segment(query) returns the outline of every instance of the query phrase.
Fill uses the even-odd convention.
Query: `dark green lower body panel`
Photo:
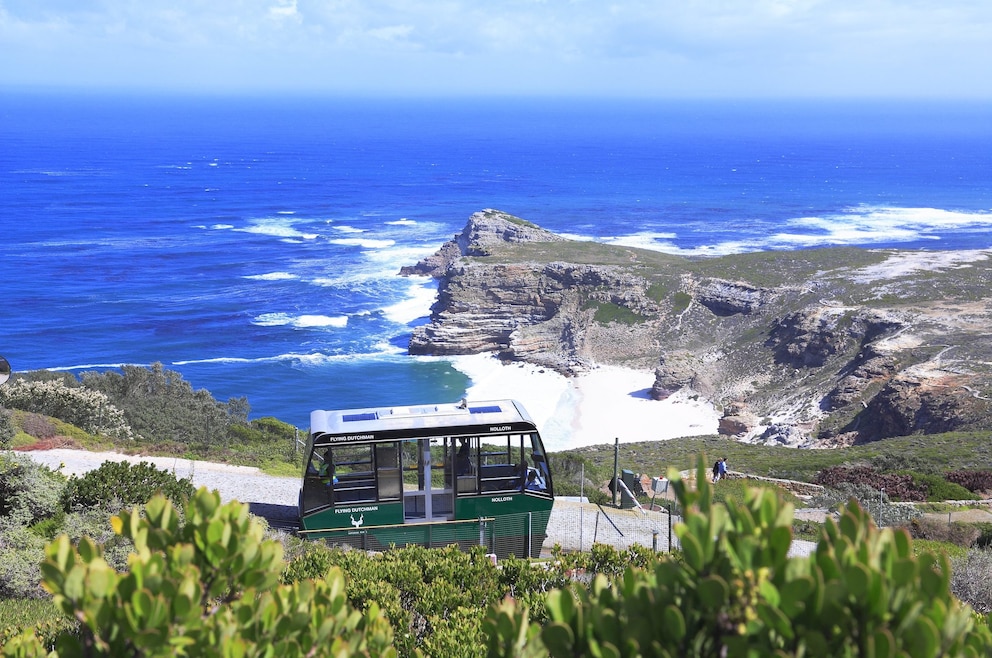
[[[310,532],[306,535],[312,539],[321,539],[333,545],[345,545],[367,551],[383,551],[395,546],[420,545],[430,547],[444,547],[454,544],[465,550],[481,545],[501,559],[511,555],[523,558],[540,556],[551,510],[540,510],[465,521],[422,523],[340,530]]]

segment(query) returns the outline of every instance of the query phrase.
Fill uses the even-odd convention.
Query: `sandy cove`
[[[690,392],[682,391],[663,401],[651,400],[649,392],[654,381],[654,372],[602,365],[570,379],[549,369],[522,363],[504,365],[491,354],[454,357],[453,366],[473,380],[467,396],[472,401],[511,398],[520,401],[535,421],[549,453],[589,445],[650,441],[717,433],[720,414],[712,404]]]

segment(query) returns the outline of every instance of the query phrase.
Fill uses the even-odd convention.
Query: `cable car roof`
[[[499,400],[454,403],[340,410],[316,410],[311,413],[310,431],[314,434],[347,435],[365,434],[376,435],[386,432],[464,427],[476,425],[491,426],[491,431],[496,431],[498,426],[525,423],[534,426],[533,420],[518,401],[505,399]],[[509,431],[509,426],[502,431]]]

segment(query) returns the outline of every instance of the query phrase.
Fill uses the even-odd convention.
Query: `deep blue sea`
[[[159,362],[220,399],[247,396],[254,417],[274,416],[306,429],[311,409],[453,401],[462,397],[470,380],[444,360],[408,357],[404,352],[412,328],[427,319],[435,288],[431,281],[397,277],[400,266],[414,263],[460,231],[473,211],[500,208],[562,234],[692,255],[843,245],[936,249],[992,248],[992,104],[805,102],[669,102],[511,99],[437,100],[137,97],[0,92],[0,352],[16,371],[39,369],[87,370]]]

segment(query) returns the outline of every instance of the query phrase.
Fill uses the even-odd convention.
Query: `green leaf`
[[[711,575],[701,580],[698,585],[698,592],[701,603],[711,610],[716,610],[722,607],[726,603],[729,596],[729,586],[725,580],[717,575]]]
[[[913,658],[929,658],[938,655],[939,639],[939,632],[931,620],[925,617],[920,617],[910,627],[907,632],[907,641],[904,647]]]
[[[664,608],[662,615],[663,621],[663,627],[662,631],[665,637],[670,637],[676,643],[681,643],[685,635],[687,630],[685,617],[679,608],[673,605],[669,605]]]
[[[686,533],[681,539],[683,555],[686,565],[695,571],[701,571],[704,566],[704,552],[699,540],[693,533]]]
[[[850,594],[857,599],[864,601],[868,593],[871,579],[871,575],[867,567],[859,563],[853,563],[846,568],[845,573],[845,580]]]
[[[551,656],[569,657],[577,654],[573,653],[574,642],[574,634],[572,630],[568,625],[558,622],[553,622],[544,626],[540,636]]]

